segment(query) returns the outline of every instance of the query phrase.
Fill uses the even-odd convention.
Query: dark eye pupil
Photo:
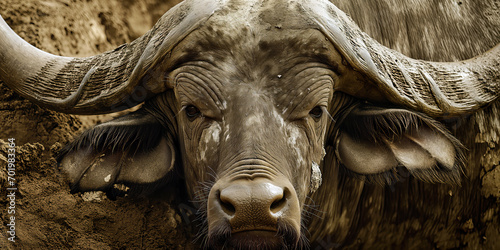
[[[322,108],[318,106],[317,106],[311,110],[309,114],[313,117],[316,118],[320,118],[322,116],[323,112]]]
[[[199,109],[192,105],[190,105],[186,107],[185,110],[187,116],[193,118],[191,117],[195,117],[199,115],[200,113]]]

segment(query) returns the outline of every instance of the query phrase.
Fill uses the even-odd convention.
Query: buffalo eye
[[[196,107],[192,105],[189,105],[185,107],[185,112],[188,118],[192,119],[197,117],[201,115],[201,114],[200,110]]]
[[[322,118],[321,117],[323,113],[323,111],[322,107],[318,106],[317,106],[313,108],[309,113],[310,116],[316,119]]]

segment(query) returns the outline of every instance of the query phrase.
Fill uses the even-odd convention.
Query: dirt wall
[[[113,202],[98,194],[70,194],[68,186],[55,167],[54,154],[76,134],[83,129],[97,122],[109,119],[113,116],[96,116],[80,117],[58,113],[41,108],[20,97],[0,83],[0,160],[2,167],[0,174],[1,197],[0,202],[1,225],[0,230],[0,249],[31,249],[41,248],[64,249],[72,248],[81,249],[160,248],[175,249],[189,247],[190,241],[181,225],[181,218],[176,212],[171,198],[163,197],[144,199],[119,199]],[[40,1],[36,0],[2,0],[0,4],[0,14],[19,35],[35,46],[50,53],[67,56],[87,56],[110,50],[145,33],[167,9],[174,5],[176,1],[162,1],[148,0],[140,1],[56,0]],[[15,138],[15,151],[16,166],[14,187],[18,188],[15,195],[15,212],[16,242],[12,244],[6,237],[10,220],[6,188],[11,187],[7,181],[6,163],[8,156],[8,138]]]

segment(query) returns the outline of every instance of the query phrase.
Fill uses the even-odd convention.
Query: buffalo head
[[[0,21],[0,77],[15,91],[38,104],[58,111],[77,114],[107,113],[121,110],[143,103],[139,110],[88,130],[61,152],[60,165],[70,179],[73,191],[101,190],[113,193],[117,185],[157,187],[167,183],[176,169],[184,175],[187,191],[205,218],[207,246],[237,248],[295,248],[306,244],[304,215],[311,197],[319,202],[328,196],[330,186],[321,184],[324,161],[335,161],[348,173],[372,181],[389,183],[398,180],[398,170],[404,168],[423,181],[457,183],[463,170],[463,147],[436,118],[469,114],[497,99],[500,94],[499,66],[500,46],[479,57],[456,63],[439,63],[415,60],[382,46],[364,33],[342,12],[326,0],[291,1],[191,1],[187,0],[168,11],[148,33],[135,41],[100,55],[86,58],[71,58],[52,55],[33,48],[12,32],[4,22]],[[327,156],[326,145],[334,148]]]

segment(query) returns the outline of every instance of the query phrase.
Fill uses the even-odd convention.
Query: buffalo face
[[[307,195],[320,183],[318,177],[311,179],[312,171],[320,172],[316,162],[321,162],[327,125],[330,118],[328,112],[338,75],[331,62],[339,61],[340,55],[331,52],[332,47],[321,32],[313,30],[282,33],[278,35],[254,34],[250,30],[238,33],[212,29],[192,32],[172,53],[172,57],[180,64],[169,76],[180,112],[177,117],[184,173],[189,193],[202,204],[201,208],[207,216],[208,243],[221,247],[225,244],[232,246],[297,246],[302,236],[302,213]]]

